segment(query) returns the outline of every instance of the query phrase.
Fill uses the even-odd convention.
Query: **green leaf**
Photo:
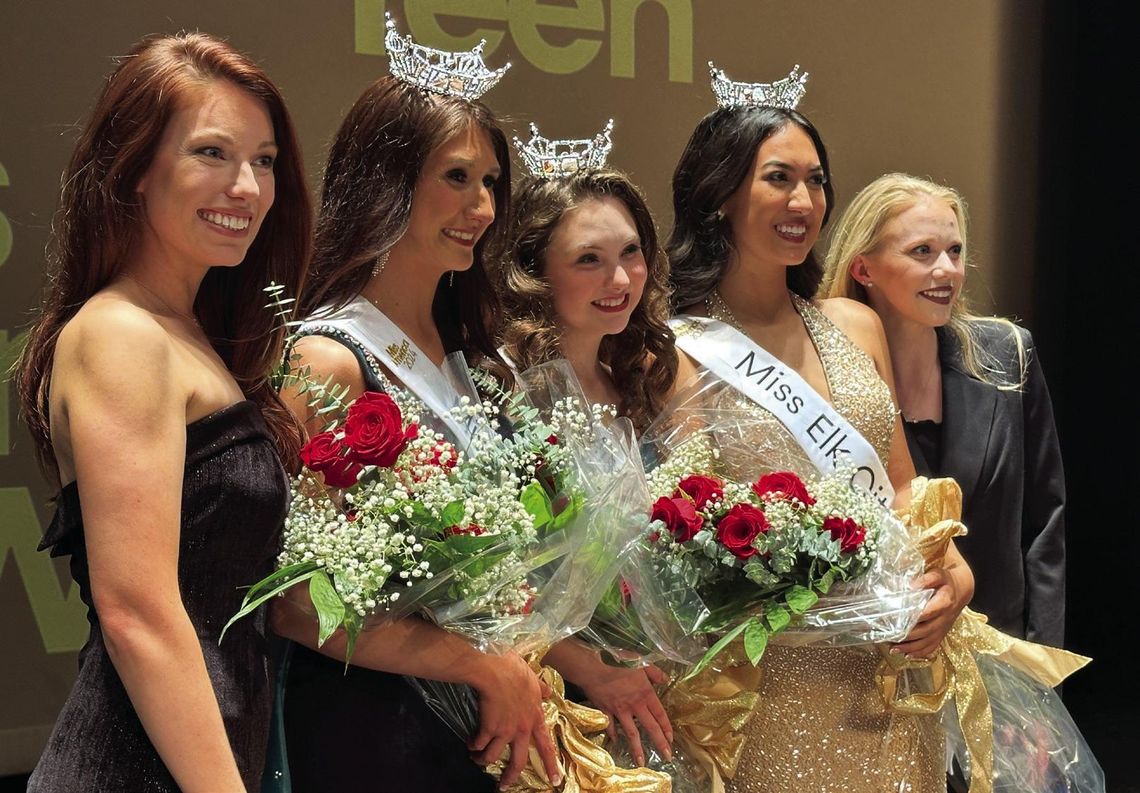
[[[520,501],[524,507],[534,518],[536,528],[544,526],[552,520],[553,516],[552,503],[543,486],[538,482],[533,482],[520,493]]]
[[[441,512],[441,516],[438,523],[445,528],[458,525],[465,515],[464,501],[458,500],[447,505]]]
[[[238,612],[229,620],[223,628],[219,637],[219,645],[226,632],[235,622],[256,610],[260,605],[295,585],[314,576],[322,570],[318,567],[305,573],[289,579],[263,594],[253,599],[247,596]]]
[[[785,600],[789,609],[796,614],[803,614],[818,602],[819,598],[812,590],[797,584],[792,587],[785,595]]]
[[[351,657],[354,650],[357,639],[363,628],[363,618],[352,609],[347,609],[344,618],[344,623],[347,641],[345,653],[345,672],[347,673]]]
[[[768,640],[769,634],[762,621],[754,619],[748,622],[744,634],[744,649],[753,666],[758,665],[765,651]]]
[[[687,673],[683,679],[687,680],[696,676],[701,672],[725,649],[739,636],[745,631],[750,623],[750,621],[745,621],[727,633],[711,647],[697,664]]]
[[[816,585],[816,587],[820,593],[827,594],[832,585],[833,585],[838,577],[838,574],[835,568],[830,568],[820,579]]]
[[[775,634],[787,627],[791,620],[791,616],[787,609],[778,604],[771,604],[765,610],[764,616],[767,622],[770,633]]]
[[[432,514],[430,510],[417,500],[411,504],[412,510],[411,522],[418,527],[438,532],[454,524],[444,524]],[[402,510],[403,503],[399,506]]]
[[[549,527],[551,531],[556,531],[563,528],[573,519],[578,515],[581,510],[583,504],[584,498],[581,493],[575,493],[570,501],[553,519]]]
[[[345,617],[345,606],[325,571],[320,569],[309,581],[309,592],[311,600],[317,612],[319,621],[318,647],[323,645],[326,640],[340,627]]]
[[[292,578],[303,573],[318,569],[319,565],[314,561],[307,561],[293,564],[281,568],[250,587],[243,601],[243,605],[259,597],[267,591],[276,587],[278,583]]]

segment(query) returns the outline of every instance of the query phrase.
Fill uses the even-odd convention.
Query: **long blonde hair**
[[[867,290],[851,275],[851,264],[857,256],[873,251],[882,243],[886,224],[925,196],[945,203],[955,215],[962,241],[961,260],[967,269],[972,265],[969,256],[966,203],[955,189],[903,173],[890,173],[879,177],[861,190],[844,212],[835,226],[826,258],[824,276],[818,294],[825,297],[845,297],[870,305]],[[1027,351],[1016,326],[1008,319],[997,317],[982,317],[972,312],[964,295],[959,295],[952,305],[948,328],[959,341],[963,366],[972,377],[1004,390],[1019,389],[1024,382],[1027,368]],[[1000,323],[1007,326],[1018,353],[1018,374],[1013,382],[995,357],[976,341],[976,331],[980,322]]]

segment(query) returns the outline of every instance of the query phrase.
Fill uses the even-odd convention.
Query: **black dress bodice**
[[[256,791],[262,774],[272,698],[271,671],[266,650],[267,616],[264,609],[234,624],[219,645],[221,629],[240,606],[244,588],[272,572],[288,498],[289,484],[267,426],[256,403],[243,400],[188,424],[181,510],[178,575],[182,601],[195,628],[233,752],[246,787]],[[69,555],[72,575],[88,608],[90,636],[79,654],[79,674],[29,784],[28,791],[178,791],[177,785],[148,738],[109,656],[92,598],[78,485],[74,481],[60,491],[56,513],[40,546],[56,556]]]

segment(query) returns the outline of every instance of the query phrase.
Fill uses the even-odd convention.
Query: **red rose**
[[[768,531],[771,526],[763,512],[750,504],[736,504],[717,522],[717,538],[727,549],[740,559],[748,558],[759,552],[751,544],[757,536]]]
[[[457,525],[448,528],[443,531],[444,536],[461,535],[479,536],[485,533],[485,529],[475,524],[469,524],[465,527],[461,527]]]
[[[753,490],[762,499],[767,493],[789,499],[795,499],[807,507],[815,504],[815,499],[809,494],[806,486],[798,476],[790,472],[783,471],[771,473],[761,476],[759,480],[751,486]]]
[[[390,396],[377,392],[365,392],[350,405],[344,427],[344,442],[350,449],[350,456],[355,462],[383,467],[391,467],[410,441],[418,435],[418,427],[413,424],[404,429],[402,416],[399,409]]]
[[[321,473],[327,485],[338,488],[346,488],[356,483],[358,475],[363,467],[348,457],[349,449],[329,430],[312,437],[300,450],[301,459],[305,467],[315,472]]]
[[[691,475],[679,481],[677,490],[673,493],[672,498],[681,498],[683,493],[687,494],[693,501],[696,509],[701,510],[712,500],[721,500],[724,494],[722,481],[714,477],[699,475]]]
[[[546,440],[547,445],[558,445],[559,441],[557,435],[551,433]]]
[[[697,514],[692,502],[684,498],[676,498],[660,497],[653,506],[651,516],[652,520],[661,520],[674,537],[677,542],[684,542],[692,539],[699,530],[703,524],[703,518]]]
[[[858,549],[864,541],[867,531],[852,518],[842,518],[833,516],[825,519],[822,527],[824,531],[830,532],[832,539],[841,541],[841,552],[849,553]]]

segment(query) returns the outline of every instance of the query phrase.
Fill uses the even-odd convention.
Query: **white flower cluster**
[[[443,575],[447,597],[472,601],[478,609],[497,615],[519,614],[526,610],[535,594],[523,575],[515,574],[525,549],[537,541],[535,519],[520,496],[542,476],[555,482],[567,455],[560,444],[546,442],[555,430],[532,420],[511,435],[499,434],[501,407],[490,401],[477,402],[464,397],[451,414],[471,429],[471,441],[465,453],[459,451],[441,435],[421,425],[418,436],[410,441],[392,468],[365,467],[356,484],[342,492],[328,490],[308,471],[298,477],[284,531],[280,567],[306,562],[324,568],[346,606],[362,616],[391,608],[408,586]],[[555,421],[568,432],[588,431],[595,416],[586,415],[571,400],[556,406]],[[388,392],[401,410],[405,424],[419,423],[425,407],[405,390],[394,388]],[[496,538],[500,541],[481,545],[474,551],[447,550],[450,535]],[[493,544],[495,551],[489,562],[472,566],[463,563]]]

